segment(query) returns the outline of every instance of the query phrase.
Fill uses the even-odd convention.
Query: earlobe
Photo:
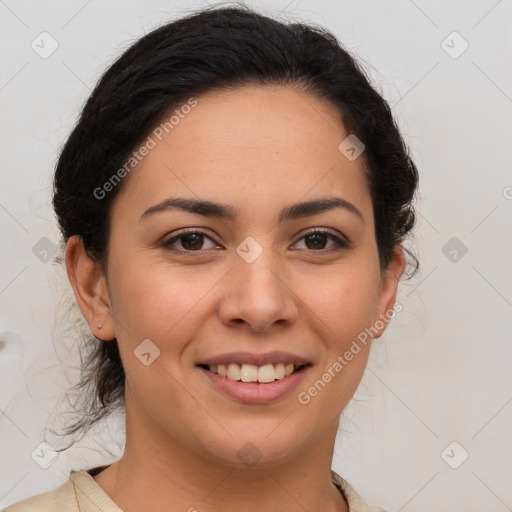
[[[69,238],[66,246],[65,257],[66,270],[80,309],[88,324],[91,331],[97,338],[108,340],[115,338],[109,296],[105,276],[99,264],[91,259],[84,248],[81,237],[76,235]]]
[[[396,244],[393,250],[393,255],[387,269],[381,278],[380,294],[378,300],[376,315],[374,322],[374,328],[377,332],[374,338],[379,338],[384,332],[390,320],[395,315],[395,303],[398,285],[401,277],[405,269],[406,263],[402,246],[400,244]]]

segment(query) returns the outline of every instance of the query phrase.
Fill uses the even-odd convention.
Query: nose
[[[289,275],[273,260],[272,256],[266,256],[265,252],[251,264],[240,258],[236,261],[234,267],[227,276],[229,283],[226,287],[218,311],[221,321],[231,327],[236,326],[240,327],[244,326],[255,332],[265,332],[277,326],[291,325],[296,321],[299,315],[298,299],[291,287]]]

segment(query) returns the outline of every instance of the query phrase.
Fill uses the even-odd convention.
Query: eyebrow
[[[231,206],[223,204],[216,203],[206,200],[183,198],[167,198],[161,202],[147,209],[141,216],[139,221],[153,214],[164,212],[173,209],[180,209],[187,212],[209,217],[231,220],[235,220],[237,214],[237,210]],[[327,197],[289,205],[282,209],[278,218],[278,222],[282,222],[319,214],[337,208],[342,208],[356,216],[364,223],[364,218],[360,210],[350,202],[338,197]]]

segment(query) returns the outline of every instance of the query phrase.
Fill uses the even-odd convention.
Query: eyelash
[[[329,230],[324,228],[325,229],[316,228],[306,233],[300,238],[295,243],[311,235],[316,234],[326,235],[336,243],[337,247],[329,249],[309,250],[309,252],[318,253],[326,253],[346,249],[350,249],[352,245],[350,242],[339,237]],[[182,231],[178,234],[162,242],[161,246],[165,249],[186,254],[188,256],[194,256],[194,253],[200,253],[205,250],[201,249],[195,251],[171,248],[172,244],[182,238],[190,234],[197,234],[205,236],[213,241],[212,237],[200,229],[189,228]]]

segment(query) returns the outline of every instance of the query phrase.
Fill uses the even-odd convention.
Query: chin
[[[238,469],[267,469],[279,465],[296,457],[298,453],[303,451],[308,444],[308,437],[305,431],[296,424],[287,419],[290,423],[284,428],[282,423],[286,415],[262,421],[252,420],[243,421],[239,419],[231,424],[226,423],[222,426],[230,433],[228,435],[223,429],[221,437],[204,439],[200,441],[196,438],[203,447],[203,453],[209,453],[211,457],[226,466]],[[312,446],[314,446],[314,442],[309,438]]]

